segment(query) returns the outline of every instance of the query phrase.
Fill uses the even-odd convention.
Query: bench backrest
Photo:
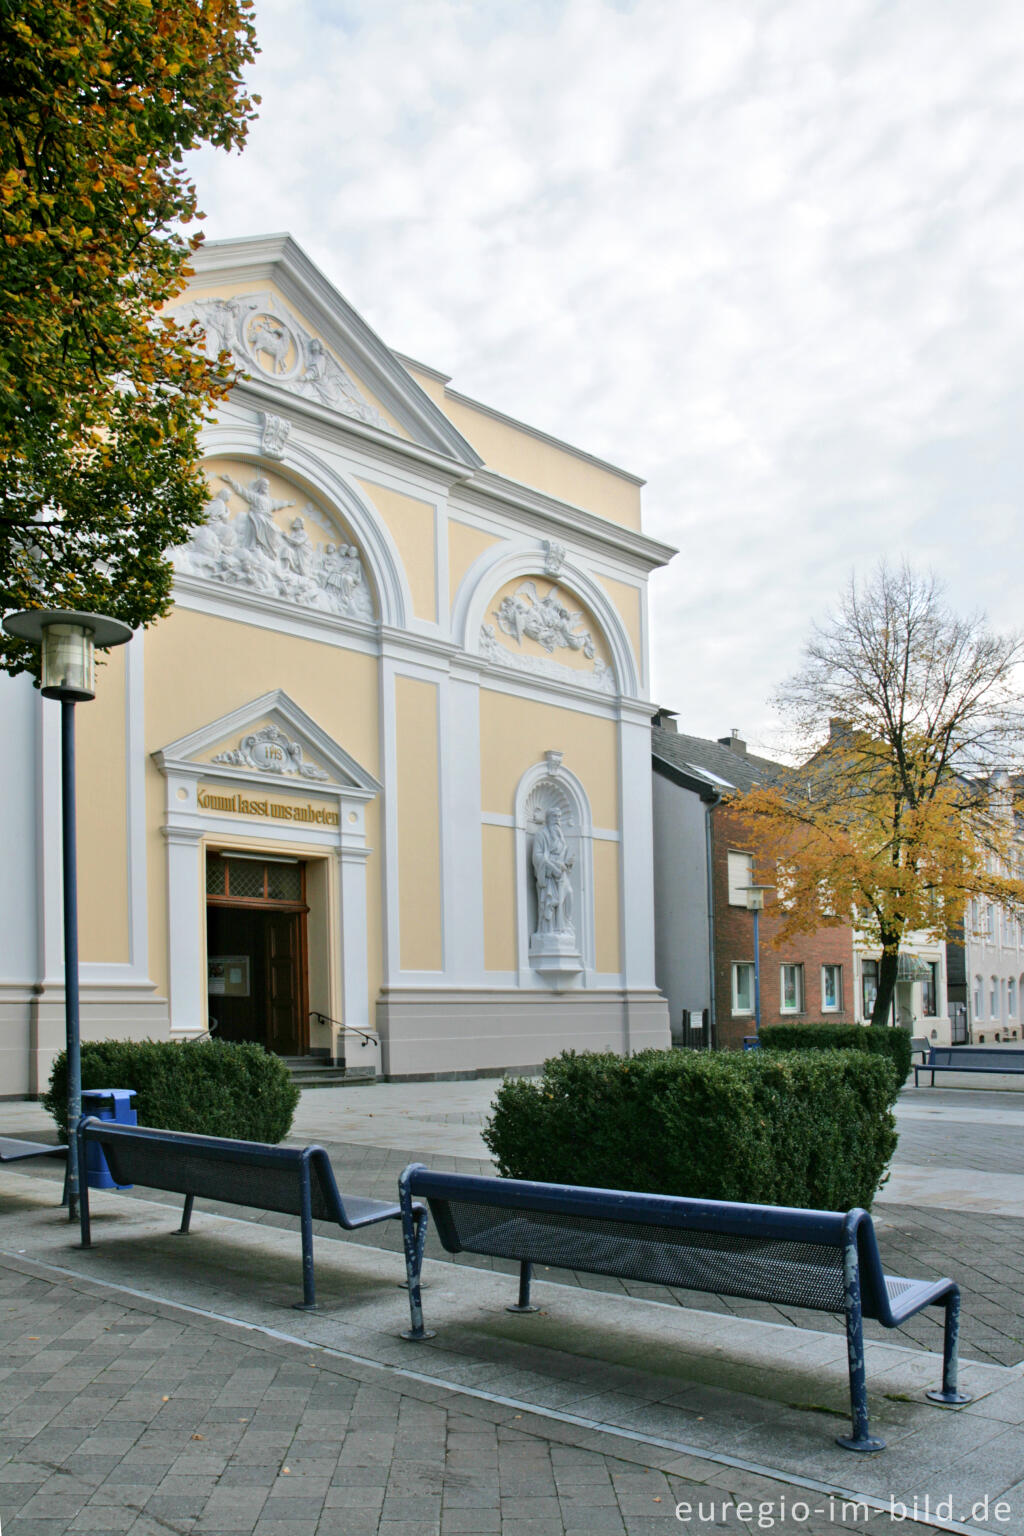
[[[800,1305],[824,1311],[844,1310],[844,1247],[849,1237],[858,1246],[864,1315],[885,1316],[885,1286],[870,1218],[863,1210],[844,1214],[440,1173],[413,1164],[403,1176],[411,1195],[427,1199],[442,1244],[450,1252],[471,1252],[713,1293]]]
[[[83,1140],[101,1146],[116,1184],[137,1184],[161,1190],[250,1206],[284,1214],[301,1215],[301,1170],[304,1157],[309,1162],[312,1218],[348,1223],[327,1153],[318,1146],[307,1148],[286,1147],[125,1125],[91,1118],[82,1121]]]
[[[988,1067],[995,1071],[1007,1068],[1024,1070],[1024,1046],[990,1047],[939,1047],[933,1046],[927,1064],[955,1067],[959,1065],[973,1069]]]

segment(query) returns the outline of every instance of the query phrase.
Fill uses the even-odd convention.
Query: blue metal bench
[[[845,1314],[853,1433],[837,1440],[849,1450],[874,1451],[885,1447],[869,1430],[862,1319],[871,1317],[891,1329],[932,1303],[946,1308],[942,1388],[926,1396],[949,1407],[971,1401],[958,1391],[959,1288],[950,1278],[927,1282],[884,1275],[870,1216],[858,1208],[846,1214],[712,1201],[435,1172],[414,1163],[401,1174],[400,1187],[412,1328],[401,1336],[416,1341],[434,1336],[424,1326],[420,1291],[424,1230],[414,1219],[414,1196],[426,1199],[445,1250],[512,1259],[520,1263],[519,1298],[512,1311],[537,1311],[530,1303],[531,1272],[534,1264]]]
[[[930,1086],[934,1086],[935,1072],[975,1072],[1017,1075],[1024,1074],[1024,1046],[1007,1047],[931,1046],[926,1060],[914,1066],[915,1087],[919,1085],[919,1073],[931,1073]]]
[[[79,1122],[79,1166],[84,1168],[86,1145],[100,1145],[116,1184],[134,1184],[186,1196],[179,1234],[187,1235],[196,1196],[300,1217],[303,1273],[303,1302],[295,1306],[306,1311],[315,1308],[312,1220],[332,1221],[349,1231],[404,1215],[400,1205],[366,1198],[342,1198],[326,1150],[316,1145],[303,1148],[270,1145],[134,1126],[88,1117]],[[88,1188],[83,1183],[80,1206],[82,1248],[92,1247]],[[412,1226],[425,1227],[427,1212],[422,1205],[412,1208]]]

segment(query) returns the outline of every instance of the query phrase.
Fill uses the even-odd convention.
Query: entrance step
[[[370,1067],[335,1065],[327,1057],[309,1056],[285,1056],[281,1058],[287,1066],[293,1082],[301,1089],[341,1087],[372,1083],[377,1080],[374,1068]]]

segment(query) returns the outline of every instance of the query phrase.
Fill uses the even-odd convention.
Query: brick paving
[[[709,1516],[696,1528],[737,1533],[759,1530],[757,1510],[790,1505],[802,1490],[641,1444],[611,1442],[610,1436],[536,1421],[508,1409],[334,1359],[327,1353],[84,1280],[53,1280],[30,1263],[0,1256],[0,1522],[5,1536],[69,1536],[73,1533],[123,1533],[127,1536],[464,1536],[663,1536],[670,1530],[694,1528],[699,1507]],[[866,1524],[823,1517],[821,1521],[774,1525],[778,1531],[831,1529],[859,1536],[895,1527],[881,1514]],[[686,1526],[674,1518],[679,1501],[695,1512]],[[903,1536],[923,1536],[923,1527],[900,1520]],[[739,1519],[732,1505],[752,1500],[752,1515]]]

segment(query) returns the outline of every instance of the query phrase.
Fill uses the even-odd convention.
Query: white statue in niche
[[[575,935],[572,918],[572,888],[570,875],[575,861],[562,822],[560,807],[552,806],[545,812],[543,825],[533,838],[532,861],[536,885],[538,917],[537,935],[555,935],[564,940],[574,941]]]
[[[271,497],[269,481],[263,476],[256,477],[247,488],[228,475],[222,474],[221,478],[247,503],[247,510],[238,517],[235,526],[236,541],[241,549],[250,550],[258,549],[271,560],[277,560],[281,535],[274,520],[274,513],[294,505],[291,501],[276,501]]]

